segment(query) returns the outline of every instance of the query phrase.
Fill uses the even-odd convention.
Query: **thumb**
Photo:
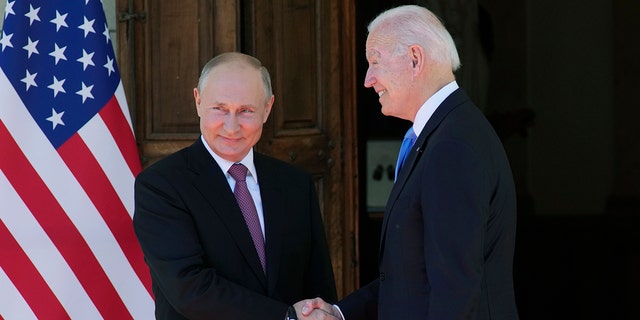
[[[321,307],[322,301],[321,299],[317,298],[313,299],[310,299],[303,301],[301,312],[303,316],[309,316],[313,310]]]

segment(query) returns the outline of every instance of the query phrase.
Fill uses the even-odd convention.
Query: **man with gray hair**
[[[240,53],[232,52],[218,55],[205,65],[197,86],[194,90],[195,110],[200,119],[201,136],[191,145],[153,164],[138,175],[135,184],[134,228],[150,270],[153,286],[156,319],[219,319],[250,320],[257,319],[280,320],[296,314],[291,304],[306,297],[319,295],[328,300],[336,300],[335,282],[314,182],[309,174],[289,164],[254,151],[253,147],[261,137],[263,125],[268,119],[274,100],[268,71],[256,58]],[[315,319],[324,312],[318,310],[307,319]]]
[[[410,5],[395,8],[382,13],[369,26],[369,33],[366,43],[366,54],[369,65],[364,84],[378,93],[382,114],[412,121],[412,125],[406,134],[398,161],[395,183],[387,202],[382,225],[379,258],[379,277],[333,306],[318,298],[296,304],[303,315],[317,307],[347,320],[381,319],[442,320],[462,319],[499,320],[518,319],[512,276],[516,226],[516,195],[510,165],[500,140],[487,120],[456,82],[454,72],[461,64],[452,37],[433,13],[422,7]]]

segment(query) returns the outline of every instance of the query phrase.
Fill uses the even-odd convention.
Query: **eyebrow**
[[[215,101],[214,100],[214,105],[219,106],[227,107],[229,104],[225,102]],[[239,106],[242,108],[255,108],[257,107],[252,104],[243,104]]]
[[[213,104],[213,105],[220,106],[226,106],[227,104],[223,102],[218,101],[214,101]]]
[[[367,59],[374,58],[379,58],[380,56],[380,52],[376,50],[372,49],[368,50],[366,50],[365,53]]]

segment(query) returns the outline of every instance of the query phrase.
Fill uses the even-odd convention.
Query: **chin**
[[[392,115],[389,111],[389,109],[384,107],[383,105],[380,110],[382,114],[386,116],[390,116]]]

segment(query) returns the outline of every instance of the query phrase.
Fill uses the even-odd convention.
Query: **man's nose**
[[[233,132],[238,130],[239,128],[239,124],[238,119],[236,113],[230,112],[226,118],[224,122],[224,126],[226,131],[228,131]]]
[[[370,69],[368,69],[364,80],[364,86],[367,88],[373,87],[376,81],[375,82],[375,77],[371,74]]]

